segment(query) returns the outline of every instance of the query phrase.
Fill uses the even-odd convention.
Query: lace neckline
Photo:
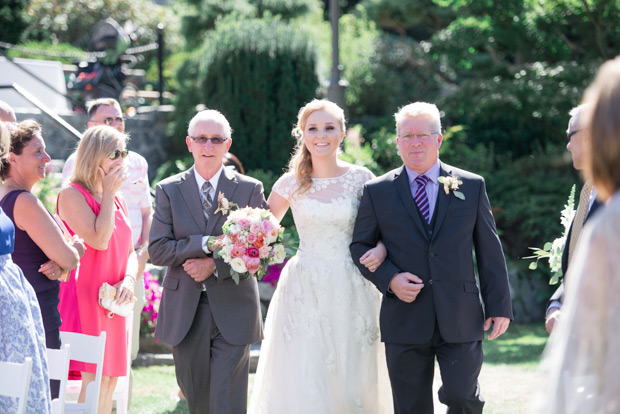
[[[323,177],[317,178],[311,177],[311,178],[313,181],[328,180],[338,179],[344,177],[350,173],[353,169],[353,168],[349,166],[346,171],[342,174],[338,176],[330,177]]]

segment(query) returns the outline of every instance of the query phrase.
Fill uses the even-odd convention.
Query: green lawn
[[[542,378],[538,371],[539,360],[548,338],[542,323],[512,325],[506,334],[494,341],[484,340],[485,363],[480,376],[482,393],[487,402],[485,406],[485,414],[527,414],[532,395],[542,386]],[[134,386],[130,414],[151,414],[188,413],[184,401],[178,401],[177,394],[178,390],[172,366],[153,366],[134,369]],[[442,405],[437,405],[436,413],[444,413],[446,408]],[[254,377],[253,373],[250,377],[250,395]],[[436,386],[439,385],[439,374],[437,370],[436,375]]]

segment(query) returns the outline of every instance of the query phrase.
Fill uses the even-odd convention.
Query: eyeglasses
[[[199,137],[190,136],[191,139],[198,144],[203,145],[207,143],[207,141],[211,141],[212,146],[213,145],[220,145],[224,143],[224,142],[228,140],[228,138],[217,137],[207,138],[209,137],[197,136]]]
[[[399,136],[399,137],[405,141],[410,141],[415,137],[416,137],[421,140],[424,141],[428,140],[431,136],[436,134],[439,132],[429,132],[431,133],[424,132],[420,132],[422,133],[409,133]]]
[[[569,131],[568,130],[566,134],[567,136],[567,140],[570,141],[573,135],[574,135],[580,132],[582,130],[578,129],[577,130]]]
[[[114,160],[118,159],[120,157],[123,159],[125,159],[128,154],[128,150],[124,150],[122,151],[117,149],[113,152],[109,154],[109,159]]]
[[[118,117],[114,118],[110,117],[105,117],[101,123],[102,123],[109,126],[115,123],[119,123],[123,124],[125,121],[124,117]]]

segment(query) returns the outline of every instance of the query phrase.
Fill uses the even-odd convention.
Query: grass
[[[511,325],[507,333],[495,340],[483,342],[485,360],[480,377],[482,394],[486,401],[485,414],[527,414],[532,398],[543,383],[543,379],[538,370],[541,355],[547,340],[547,335],[542,323]],[[148,367],[134,368],[134,386],[130,414],[187,414],[187,409],[184,401],[179,401],[177,395],[178,390],[173,366],[152,366]],[[436,403],[436,413],[445,413],[445,406]],[[440,385],[438,370],[435,377],[435,388]],[[250,374],[250,396],[254,378],[254,374]]]

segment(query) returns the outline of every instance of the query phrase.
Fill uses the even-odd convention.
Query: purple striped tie
[[[418,183],[418,187],[414,197],[415,202],[419,209],[423,217],[427,223],[430,223],[430,207],[428,197],[425,188],[429,180],[428,176],[420,175],[414,180]]]

